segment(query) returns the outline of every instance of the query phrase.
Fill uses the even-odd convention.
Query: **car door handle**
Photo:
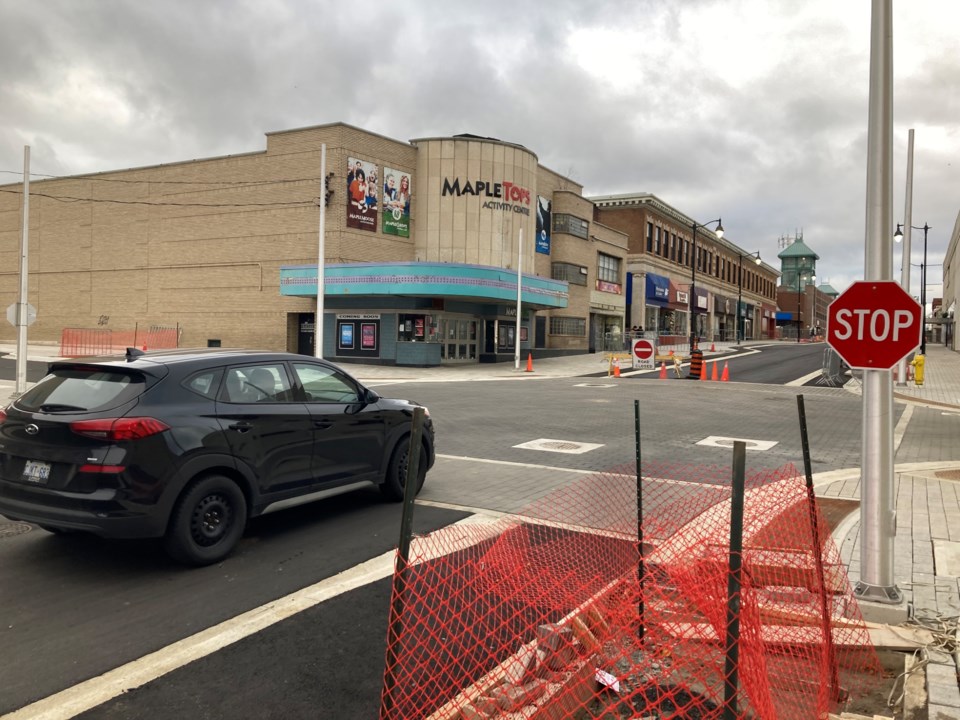
[[[228,426],[229,429],[239,431],[237,432],[243,433],[247,432],[254,427],[251,423],[245,422],[238,422]]]
[[[322,430],[328,429],[332,427],[332,423],[328,421],[314,421],[314,428]]]

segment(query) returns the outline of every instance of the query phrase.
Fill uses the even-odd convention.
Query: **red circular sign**
[[[923,320],[923,312],[918,302],[893,281],[856,281],[828,306],[826,337],[827,342],[851,368],[883,370],[889,369],[920,345]]]
[[[639,359],[644,360],[653,356],[654,352],[653,344],[649,341],[644,339],[639,339],[634,341],[633,352]]]

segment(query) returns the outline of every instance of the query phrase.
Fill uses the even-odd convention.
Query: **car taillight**
[[[3,424],[7,418],[7,415],[4,409],[0,408],[0,424]]]
[[[80,435],[96,439],[111,441],[120,441],[141,439],[167,430],[169,426],[158,420],[148,417],[133,417],[129,418],[110,418],[78,421],[70,423],[71,431]]]

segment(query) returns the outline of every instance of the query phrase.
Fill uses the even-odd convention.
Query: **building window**
[[[564,280],[571,284],[583,285],[587,285],[588,271],[586,267],[568,263],[554,262],[551,268],[551,278],[557,280]]]
[[[661,255],[661,229],[658,225],[655,230],[654,254]]]
[[[588,239],[589,224],[586,220],[567,214],[553,214],[553,231],[567,233],[583,239]]]
[[[646,248],[647,252],[652,252],[653,248],[653,226],[652,222],[647,222],[646,243]]]
[[[601,253],[598,253],[598,280],[610,283],[620,283],[620,268],[621,260],[619,258]]]
[[[581,317],[557,316],[550,317],[550,335],[563,335],[583,337],[586,335],[586,319]]]
[[[675,233],[671,233],[670,257],[671,261],[677,261],[677,237]]]

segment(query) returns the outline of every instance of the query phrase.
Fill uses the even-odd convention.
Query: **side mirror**
[[[378,394],[372,390],[367,388],[363,388],[363,392],[362,397],[363,401],[367,404],[372,404],[377,402],[381,398]]]

